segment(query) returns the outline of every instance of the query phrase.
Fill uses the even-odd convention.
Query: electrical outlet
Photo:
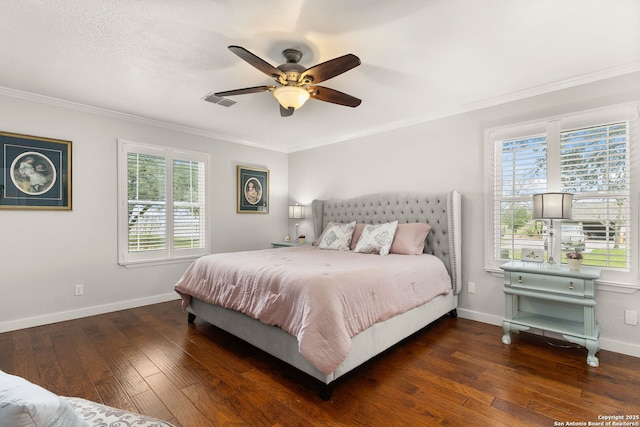
[[[468,293],[476,293],[476,283],[474,282],[468,282],[467,289]]]
[[[75,287],[75,296],[79,296],[83,295],[83,284],[76,284]]]
[[[630,325],[637,326],[638,324],[638,315],[637,311],[627,310],[625,310],[625,324]]]

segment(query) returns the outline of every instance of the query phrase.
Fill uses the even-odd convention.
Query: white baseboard
[[[80,309],[55,313],[39,316],[8,321],[0,323],[0,333],[65,321],[122,310],[175,300],[180,298],[175,292],[165,294],[108,304],[88,307]]]
[[[640,345],[617,341],[600,337],[599,342],[601,349],[635,357],[640,357]],[[503,318],[501,317],[484,313],[458,308],[457,310],[459,317],[493,325],[498,326],[502,325]],[[540,334],[537,330],[531,330],[531,333]],[[496,339],[501,340],[501,334]]]
[[[599,341],[601,349],[636,357],[640,357],[640,345],[632,344],[627,343],[608,339],[604,338],[600,338]]]
[[[498,326],[502,325],[503,318],[501,317],[484,313],[465,309],[457,308],[458,315],[463,318],[480,322]]]

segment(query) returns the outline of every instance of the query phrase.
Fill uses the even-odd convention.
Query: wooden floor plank
[[[5,335],[0,335],[0,366],[5,366],[9,370],[15,370],[13,361],[14,355],[14,346],[12,337],[9,335],[3,334]]]
[[[218,393],[220,387],[197,383],[184,388],[181,391],[190,401],[194,406],[199,408],[208,418],[213,425],[243,425],[245,422],[238,412],[229,405],[227,400],[222,394]]]
[[[53,390],[164,419],[180,427],[237,426],[412,426],[416,425],[513,426],[552,426],[556,422],[596,422],[599,414],[636,414],[640,385],[640,359],[604,351],[599,352],[600,368],[586,366],[586,351],[582,348],[557,348],[551,340],[527,333],[513,334],[511,345],[501,344],[502,328],[463,319],[443,318],[336,382],[332,400],[324,401],[318,398],[316,381],[248,344],[200,320],[189,326],[179,302],[173,301],[88,318],[0,334],[0,369],[21,376]]]
[[[172,413],[177,420],[184,426],[216,427],[216,425],[189,400],[187,396],[180,391],[163,373],[159,373],[145,378],[151,388],[163,403]]]
[[[149,388],[143,377],[131,363],[126,353],[114,349],[106,356],[106,361],[113,373],[127,393],[132,396],[148,391]]]
[[[595,420],[601,414],[592,410],[590,405],[578,404],[569,401],[558,399],[539,393],[532,393],[530,396],[530,401],[527,407],[532,410],[538,413],[543,414],[554,419],[558,419]]]
[[[147,391],[137,394],[131,397],[137,409],[137,411],[156,418],[165,420],[169,420],[173,418],[173,415],[150,387]]]

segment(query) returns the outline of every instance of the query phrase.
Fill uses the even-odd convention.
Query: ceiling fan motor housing
[[[312,82],[313,78],[305,78],[304,81],[300,81],[300,76],[306,69],[305,67],[299,64],[299,62],[303,55],[299,50],[293,49],[286,49],[281,53],[287,62],[277,67],[279,70],[286,74],[286,80],[279,79],[281,84],[289,86],[297,85],[296,86],[309,84]]]
[[[287,49],[285,49],[282,53],[282,54],[285,59],[287,63],[298,63],[302,57],[304,55],[299,50],[291,48]]]

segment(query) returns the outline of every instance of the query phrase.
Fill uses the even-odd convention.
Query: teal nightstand
[[[551,265],[544,263],[531,263],[515,261],[506,264],[501,267],[504,271],[504,290],[506,301],[506,314],[503,323],[504,336],[501,341],[505,344],[511,344],[510,331],[523,331],[533,328],[559,333],[570,342],[586,347],[588,351],[587,362],[589,366],[597,367],[599,363],[596,353],[599,349],[599,331],[595,315],[595,282],[599,277],[601,272],[600,268],[584,267],[574,272],[564,265]]]

